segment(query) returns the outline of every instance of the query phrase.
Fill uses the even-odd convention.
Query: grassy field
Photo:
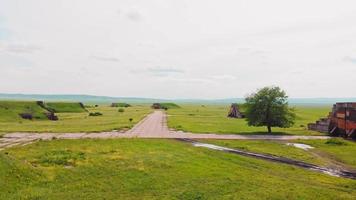
[[[227,118],[227,114],[229,110],[229,105],[207,105],[203,106],[197,105],[181,105],[181,108],[177,109],[170,109],[167,111],[169,116],[168,120],[168,124],[170,128],[196,133],[219,133],[224,134],[228,133],[235,134],[266,134],[267,132],[266,127],[249,127],[245,119],[235,119]],[[294,126],[290,128],[271,128],[274,134],[303,135],[322,135],[322,133],[307,130],[306,126],[309,123],[314,122],[321,117],[325,117],[331,109],[330,107],[296,107],[297,120]]]
[[[260,200],[269,199],[333,199],[353,199],[356,195],[356,180],[339,178],[290,166],[202,148],[193,147],[189,144],[171,140],[118,139],[120,140],[65,140],[43,141],[22,147],[17,147],[0,152],[0,199],[185,199],[256,199]]]
[[[284,157],[303,161],[315,164],[329,167],[333,167],[336,163],[346,167],[352,170],[356,171],[356,159],[355,155],[356,149],[356,143],[351,141],[344,140],[339,138],[334,138],[327,140],[306,140],[284,141],[273,141],[251,140],[201,140],[204,142],[210,143],[218,145],[232,148],[237,149],[259,153],[270,154]],[[314,149],[305,150],[297,148],[296,147],[287,145],[288,142],[301,143],[311,145]]]
[[[17,114],[16,115],[10,116],[1,112],[0,116],[0,132],[99,132],[100,131],[120,130],[121,129],[129,128],[142,119],[143,117],[151,111],[148,105],[138,105],[124,109],[124,112],[118,112],[118,108],[109,107],[109,106],[90,107],[90,108],[87,108],[88,112],[71,113],[55,113],[59,117],[58,121],[50,121],[50,120],[26,120],[19,117]],[[99,112],[103,114],[102,116],[88,117],[88,112]],[[130,118],[133,119],[132,122],[129,121]]]

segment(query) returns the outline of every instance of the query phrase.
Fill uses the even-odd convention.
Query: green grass
[[[249,127],[245,119],[240,119],[228,118],[227,116],[229,109],[229,105],[206,105],[202,106],[194,105],[182,105],[180,109],[172,109],[167,111],[169,116],[168,121],[169,127],[179,130],[196,133],[207,133],[230,134],[266,134],[267,132],[266,127]],[[271,128],[274,134],[304,135],[322,135],[322,133],[307,130],[307,124],[315,121],[322,117],[326,117],[331,108],[327,107],[296,107],[296,113],[297,117],[295,125],[290,128]]]
[[[269,154],[298,160],[303,161],[314,164],[320,165],[324,165],[327,163],[321,158],[316,156],[309,151],[308,151],[291,146],[286,145],[287,141],[281,141],[247,140],[201,140],[204,142],[214,144],[221,146],[253,152],[258,153]]]
[[[319,154],[329,159],[328,161],[332,163],[334,159],[338,162],[342,163],[355,169],[356,169],[356,155],[355,157],[356,149],[356,142],[344,140],[340,138],[332,138],[334,139],[324,140],[299,140],[299,142],[310,145],[316,148],[314,151]]]
[[[356,143],[337,138],[335,138],[328,140],[305,140],[283,141],[274,141],[252,140],[201,140],[204,142],[214,144],[231,148],[243,150],[252,152],[275,155],[307,162],[328,167],[332,167],[335,162],[356,171],[356,159],[355,155],[356,149]],[[297,148],[293,146],[289,146],[285,144],[290,142],[295,143],[301,143],[311,145],[314,149],[305,150]]]
[[[56,113],[74,113],[87,112],[87,110],[82,106],[84,105],[78,102],[47,102],[49,103],[45,103],[46,107],[48,107],[48,108]]]
[[[45,113],[49,112],[48,111],[39,106],[36,102],[24,101],[0,101],[0,123],[18,121],[23,121],[23,119],[18,115],[21,113],[27,113],[32,114],[35,120],[47,120]]]
[[[356,195],[356,180],[339,178],[295,167],[202,148],[193,147],[189,144],[170,140],[119,139],[117,140],[65,140],[43,141],[22,147],[17,147],[0,152],[0,199],[185,199],[256,199],[260,200],[271,199],[313,199],[353,199]]]
[[[142,105],[138,105],[124,109],[126,111],[122,113],[117,112],[117,108],[113,108],[108,106],[103,106],[88,108],[88,111],[93,113],[98,112],[102,113],[104,115],[100,116],[91,117],[88,112],[72,113],[55,113],[59,117],[59,121],[41,120],[27,120],[16,118],[16,120],[8,121],[1,120],[3,116],[0,116],[0,132],[70,132],[98,132],[103,131],[118,130],[130,128],[148,114],[151,110],[148,105],[140,106]],[[129,120],[131,117],[133,120],[131,123]]]

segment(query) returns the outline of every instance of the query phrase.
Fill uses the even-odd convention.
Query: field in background
[[[169,127],[178,130],[196,133],[207,133],[230,134],[267,134],[266,127],[249,127],[245,119],[236,119],[226,118],[229,110],[229,105],[179,105],[182,107],[178,109],[170,109],[167,111],[169,116],[168,119],[168,123]],[[331,107],[314,107],[300,106],[295,108],[297,116],[296,123],[292,128],[271,128],[274,134],[303,135],[324,135],[321,133],[307,130],[307,124],[313,122],[314,122],[322,117],[326,117],[331,110]]]
[[[16,147],[0,152],[0,186],[1,190],[0,199],[259,199],[353,199],[356,195],[356,184],[355,180],[339,178],[291,166],[202,148],[194,147],[189,144],[171,140],[118,139],[120,140],[106,139],[108,140],[66,140],[42,141],[22,147]],[[260,144],[249,143],[249,148],[262,148]],[[273,147],[264,147],[269,150]]]
[[[148,105],[137,105],[124,109],[124,112],[118,112],[118,108],[113,108],[108,106],[90,107],[86,108],[89,112],[83,112],[83,109],[76,103],[47,103],[48,106],[52,106],[56,110],[61,111],[60,113],[56,113],[59,119],[58,121],[51,121],[47,119],[43,113],[47,111],[40,107],[34,102],[25,102],[21,103],[15,102],[10,102],[6,109],[1,106],[0,119],[0,132],[80,132],[95,132],[117,130],[130,128],[139,121],[151,111]],[[41,116],[41,118],[32,120],[23,119],[17,114],[23,110],[27,111],[33,109],[35,114]],[[102,116],[87,116],[91,112],[99,112],[103,114]],[[0,105],[6,105],[2,101]],[[128,121],[132,117],[132,122]]]

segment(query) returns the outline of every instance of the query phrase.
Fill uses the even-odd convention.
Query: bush
[[[132,122],[133,120],[133,118],[129,118],[129,121]]]
[[[89,116],[99,116],[104,115],[102,113],[98,112],[92,112],[94,113],[89,113]]]
[[[131,107],[131,105],[126,103],[113,103],[112,102],[111,107],[126,107],[124,108],[128,107]]]
[[[121,108],[117,111],[119,112],[123,112],[126,111],[122,108]]]
[[[33,119],[33,115],[30,113],[20,113],[19,116],[20,114],[21,118],[31,120]]]
[[[332,139],[328,139],[325,143],[325,144],[332,145],[339,145],[337,146],[347,145],[347,143],[342,140],[344,139],[334,138],[330,138]]]

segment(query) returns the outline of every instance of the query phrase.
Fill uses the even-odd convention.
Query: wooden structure
[[[234,103],[233,103],[230,108],[228,115],[229,118],[244,118],[245,116],[241,113],[239,109],[238,104]]]
[[[323,118],[319,120],[315,123],[308,124],[308,129],[326,133],[329,133],[334,136],[341,136],[347,138],[351,138],[356,139],[356,102],[349,102],[345,103],[338,103],[334,104],[332,110],[327,118]]]

